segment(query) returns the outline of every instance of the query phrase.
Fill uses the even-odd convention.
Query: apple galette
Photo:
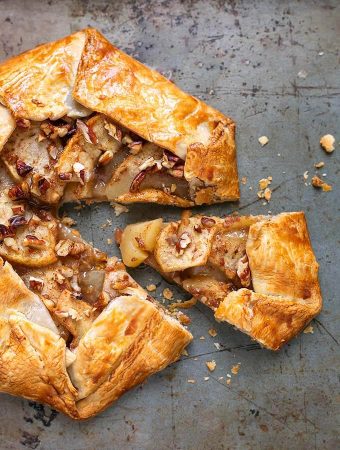
[[[318,266],[311,246],[304,214],[300,212],[284,213],[274,216],[228,216],[224,218],[198,215],[192,216],[185,210],[180,221],[165,223],[160,219],[147,222],[128,225],[122,232],[117,234],[123,260],[127,266],[135,267],[144,262],[157,270],[169,281],[177,283],[193,296],[213,310],[216,320],[228,322],[247,334],[269,349],[276,350],[292,338],[307,325],[310,320],[321,311],[322,301],[318,280]]]
[[[0,67],[0,140],[1,158],[19,186],[24,185],[34,197],[48,203],[86,199],[125,202],[154,202],[185,207],[196,204],[211,203],[239,199],[235,144],[235,125],[232,120],[201,101],[185,93],[160,74],[135,60],[113,46],[95,29],[86,29],[55,42],[45,44],[2,63]]]

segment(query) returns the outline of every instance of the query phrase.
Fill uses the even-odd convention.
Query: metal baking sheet
[[[258,0],[238,1],[201,0],[197,1],[160,1],[0,0],[0,60],[90,25],[98,28],[119,47],[149,65],[163,72],[183,88],[237,120],[238,161],[240,178],[247,177],[246,185],[241,184],[242,200],[237,204],[224,204],[199,209],[207,213],[224,214],[237,210],[244,214],[305,210],[313,245],[320,265],[320,278],[324,302],[323,312],[312,323],[314,333],[302,334],[277,354],[262,349],[246,336],[227,325],[216,324],[209,310],[199,305],[189,311],[195,340],[189,349],[189,355],[127,394],[98,417],[86,422],[76,423],[46,407],[21,399],[0,395],[0,449],[131,449],[135,450],[192,449],[339,449],[336,403],[339,399],[337,377],[339,303],[337,298],[339,255],[339,192],[335,190],[339,169],[339,147],[329,156],[319,148],[319,138],[328,132],[339,137],[339,2],[327,0],[283,1]],[[129,206],[130,212],[116,218],[112,207],[104,204],[84,208],[81,212],[68,208],[83,236],[111,254],[118,254],[116,247],[107,243],[115,227],[146,218],[177,217],[180,210],[152,205]],[[131,272],[142,285],[156,282],[158,299],[167,284],[149,268],[142,267]],[[325,193],[308,185],[315,170],[313,164],[323,159],[325,166],[319,171],[333,187],[333,191]],[[273,196],[269,206],[257,198],[257,180],[272,175]],[[218,365],[214,373],[208,373],[205,362],[214,359]],[[269,136],[269,144],[262,148],[257,141],[260,135]],[[232,374],[231,367],[239,362],[241,367],[237,375]],[[179,289],[173,288],[176,299],[186,297]],[[219,334],[213,338],[207,333],[212,326]],[[107,219],[111,220],[106,228],[99,228]],[[231,374],[231,384],[226,384],[227,374]],[[196,384],[187,383],[187,379],[196,379]],[[305,181],[303,175],[307,170],[309,177]],[[220,343],[220,351],[213,343]]]

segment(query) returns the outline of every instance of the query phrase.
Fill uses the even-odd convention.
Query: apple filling
[[[180,222],[163,223],[162,219],[136,224],[128,225],[118,237],[118,241],[122,255],[123,261],[127,266],[135,267],[144,262],[150,265],[164,275],[166,279],[177,283],[199,300],[215,310],[231,291],[244,287],[252,289],[252,282],[248,258],[246,252],[246,244],[250,225],[259,219],[251,217],[229,217],[225,219],[197,216],[191,217],[186,212]]]

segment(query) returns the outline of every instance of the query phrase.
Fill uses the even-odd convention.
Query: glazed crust
[[[277,350],[297,334],[321,311],[322,299],[318,279],[318,266],[311,245],[305,218],[303,212],[291,212],[272,217],[267,216],[229,217],[222,219],[218,217],[203,218],[203,223],[210,223],[209,232],[215,236],[212,246],[205,245],[205,256],[202,266],[198,267],[195,249],[200,250],[196,243],[202,239],[202,230],[195,234],[190,230],[189,221],[185,224],[171,223],[164,227],[157,239],[154,254],[145,261],[165,275],[168,280],[175,281],[213,310],[218,321],[226,321],[235,326],[271,350]],[[173,229],[189,232],[191,251],[186,255],[175,255]],[[173,260],[177,261],[177,265],[173,265]],[[200,217],[194,216],[191,221]]]
[[[254,292],[244,289],[229,294],[226,300],[220,305],[215,314],[216,320],[227,321],[244,331],[270,349],[276,350],[296,335],[321,311],[322,301],[318,278],[318,264],[313,253],[304,214],[300,212],[277,215],[270,220],[257,222],[250,227],[246,248],[252,277]]]
[[[41,121],[48,119],[56,120],[69,113],[76,113],[77,108],[84,111],[80,106],[75,104],[72,98],[72,91],[79,61],[81,57],[87,33],[80,31],[57,41],[41,45],[33,49],[12,58],[0,64],[0,102],[9,108],[15,118]]]
[[[111,295],[111,300],[108,304],[87,327],[76,348],[69,350],[40,298],[24,285],[22,280],[9,264],[0,260],[0,390],[9,394],[21,396],[36,401],[45,403],[75,419],[85,419],[98,413],[128,390],[152,374],[162,369],[179,358],[184,348],[192,339],[191,334],[176,320],[164,313],[140,286],[126,273],[122,264],[113,259],[108,263],[104,292]],[[60,298],[66,314],[67,302]]]
[[[43,45],[6,61],[0,65],[0,102],[19,120],[26,119],[35,121],[54,120],[64,116],[77,117],[86,116],[92,111],[100,112],[148,141],[172,152],[185,160],[184,176],[191,188],[193,202],[198,204],[237,200],[239,195],[235,142],[235,122],[200,100],[185,93],[157,72],[145,66],[116,48],[94,29],[86,29],[58,41]],[[118,200],[123,202],[144,201],[157,202],[185,207],[192,205],[190,201],[166,194],[162,196],[158,189],[149,189],[142,193],[124,195]],[[4,130],[0,128],[0,149],[7,139],[11,129],[11,125]]]

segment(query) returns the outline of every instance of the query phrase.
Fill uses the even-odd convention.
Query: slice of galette
[[[124,262],[127,266],[134,267],[144,262],[159,271],[168,281],[177,283],[196,298],[213,310],[216,320],[229,322],[269,349],[277,350],[302,330],[321,311],[322,301],[318,278],[318,264],[313,253],[303,212],[282,213],[276,216],[230,216],[223,218],[196,215],[192,216],[186,211],[178,222],[163,223],[162,218],[153,221],[128,225],[122,233],[116,233]]]
[[[145,66],[114,47],[95,29],[86,29],[60,40],[40,46],[0,64],[0,156],[19,186],[24,185],[34,197],[47,203],[86,199],[125,202],[154,202],[185,207],[198,204],[237,200],[239,196],[235,143],[235,125],[232,120],[201,101],[185,93],[157,72]]]
[[[83,240],[77,232],[69,229],[52,216],[50,212],[27,196],[14,197],[9,193],[14,188],[0,171],[1,194],[0,202],[0,391],[45,403],[75,419],[83,419],[97,414],[129,389],[140,383],[150,375],[162,369],[179,358],[192,336],[178,320],[170,315],[128,275],[123,264],[99,251]]]

